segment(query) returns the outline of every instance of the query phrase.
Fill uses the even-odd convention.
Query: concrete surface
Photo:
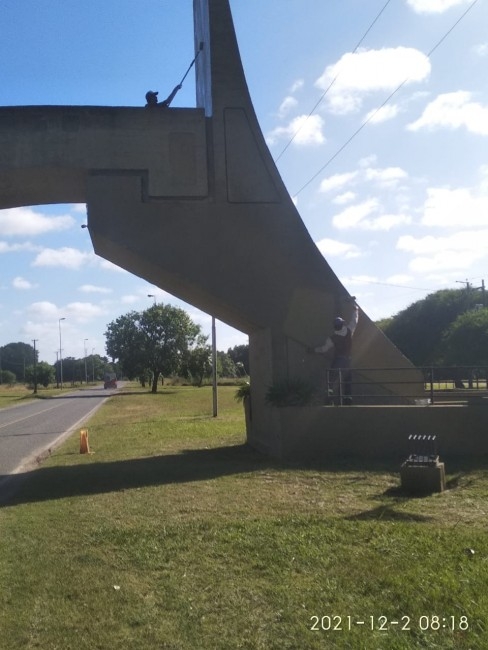
[[[303,378],[325,388],[325,359],[307,353],[307,347],[323,344],[336,314],[349,318],[351,308],[343,302],[346,291],[310,237],[282,181],[266,145],[253,109],[242,67],[228,0],[194,0],[195,52],[201,50],[196,63],[197,109],[47,106],[0,108],[0,208],[47,203],[87,202],[88,228],[96,253],[249,335],[253,418],[249,439],[264,448],[275,449],[269,441],[285,435],[278,420],[271,416],[264,399],[269,386],[281,380]],[[384,368],[382,375],[374,374],[382,389],[397,395],[398,384],[391,384],[391,368],[407,370],[411,381],[413,366],[374,325],[363,311],[355,337],[353,366],[357,368]],[[418,372],[418,392],[422,392],[422,379]]]

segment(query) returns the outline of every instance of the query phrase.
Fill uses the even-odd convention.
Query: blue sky
[[[285,183],[313,239],[345,286],[373,320],[391,315],[440,288],[460,288],[465,280],[478,288],[488,277],[488,0],[303,0],[230,0],[246,76],[260,125]],[[0,106],[55,104],[141,106],[149,88],[165,95],[180,81],[193,57],[192,0],[0,0]],[[104,333],[109,322],[132,309],[146,309],[155,299],[184,307],[208,334],[211,317],[95,256],[88,233],[80,227],[87,219],[84,205],[29,206],[0,212],[0,344],[37,339],[40,358],[53,363],[59,344],[59,321],[61,317],[63,356],[83,357],[84,351],[105,354]],[[243,334],[218,322],[218,349],[225,349],[248,340]],[[194,77],[190,73],[173,106],[195,106]]]

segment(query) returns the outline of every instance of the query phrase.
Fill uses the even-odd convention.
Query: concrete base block
[[[444,463],[437,461],[433,464],[419,464],[417,465],[406,462],[401,466],[400,474],[402,487],[406,492],[418,494],[429,494],[437,492],[441,492],[445,490],[445,470]]]

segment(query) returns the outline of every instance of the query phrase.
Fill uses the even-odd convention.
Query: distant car
[[[117,379],[115,374],[114,373],[110,373],[110,374],[105,375],[104,382],[104,389],[113,388],[117,388]]]

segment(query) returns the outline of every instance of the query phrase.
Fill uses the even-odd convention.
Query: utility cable
[[[371,284],[384,286],[396,288],[406,289],[414,291],[423,291],[421,292],[429,291],[433,291],[434,289],[414,287],[406,285],[395,284],[393,283],[376,281],[372,280],[362,279],[364,278],[356,279],[352,278],[352,282],[350,283],[358,284],[362,283],[367,284]]]
[[[399,85],[384,101],[382,104],[369,114],[368,118],[360,125],[346,141],[327,161],[293,196],[295,198],[319,176],[331,163],[350,143],[375,116],[410,79],[408,76]],[[458,19],[430,50],[427,55],[428,59],[455,28],[459,24],[479,0],[474,0]]]
[[[274,162],[278,162],[279,160],[289,147],[310,118],[314,113],[336,81],[340,73],[337,73],[323,93],[306,118],[295,132],[291,138],[277,157]],[[391,0],[387,0],[385,4],[369,26],[368,28],[359,41],[352,52],[354,54],[362,44],[366,37],[387,7]]]

